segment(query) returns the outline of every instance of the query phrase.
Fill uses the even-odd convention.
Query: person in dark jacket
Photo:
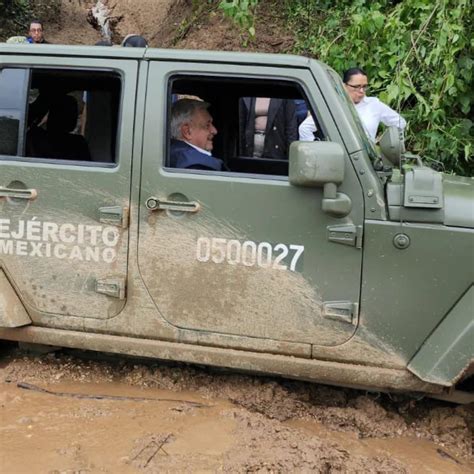
[[[221,171],[223,167],[223,161],[212,156],[213,142],[214,137],[217,133],[212,117],[207,110],[210,104],[199,100],[185,98],[175,101],[172,106],[171,119],[171,135],[170,160],[170,167],[180,168]]]
[[[243,155],[247,156],[278,159],[288,159],[289,145],[298,139],[296,108],[293,100],[274,98],[264,98],[246,97],[240,100],[240,150]]]
[[[296,110],[297,124],[298,126],[307,118],[308,114],[308,108],[305,100],[303,99],[295,99],[294,101]]]

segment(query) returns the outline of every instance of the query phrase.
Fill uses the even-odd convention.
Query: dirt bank
[[[473,471],[471,438],[474,415],[474,407],[458,407],[431,400],[392,399],[387,396],[288,381],[212,372],[203,369],[159,364],[149,365],[127,360],[85,360],[65,354],[36,356],[16,352],[3,357],[0,367],[0,405],[2,424],[0,431],[0,464],[3,472],[111,472],[115,473],[204,471],[269,472],[431,472],[467,473]]]
[[[258,42],[250,42],[246,47],[242,46],[241,32],[231,21],[223,16],[222,11],[217,8],[218,2],[194,3],[190,0],[140,0],[138,9],[136,0],[101,0],[106,9],[113,31],[112,39],[116,45],[129,33],[135,33],[143,35],[152,47],[221,50],[242,50],[268,52],[286,52],[291,46],[293,39],[286,30],[283,17],[278,16],[279,7],[277,0],[263,0],[259,8],[256,23]],[[101,38],[101,32],[91,25],[89,11],[98,4],[95,0],[64,0],[61,4],[60,14],[50,18],[45,18],[45,33],[49,41],[58,44],[93,44]]]

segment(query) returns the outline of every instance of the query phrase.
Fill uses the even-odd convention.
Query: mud
[[[165,38],[173,36],[173,30],[179,26],[179,18],[183,18],[191,11],[191,7],[186,0],[140,0],[138,9],[136,0],[104,0],[100,1],[90,0],[68,0],[62,2],[60,17],[49,19],[47,32],[48,40],[56,44],[94,44],[101,39],[111,39],[114,44],[120,44],[124,37],[131,33],[140,34],[147,38],[151,46],[159,46],[169,42]]]
[[[88,353],[32,355],[16,350],[3,354],[0,365],[0,471],[11,473],[47,473],[98,472],[125,473],[184,472],[387,472],[400,473],[439,472],[462,473],[474,472],[471,441],[474,422],[474,406],[462,407],[427,399],[417,400],[283,380],[212,371],[202,368],[109,358]]]

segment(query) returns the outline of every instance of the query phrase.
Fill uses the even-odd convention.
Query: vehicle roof
[[[305,57],[292,55],[242,52],[230,52],[199,50],[166,49],[150,48],[133,48],[98,46],[44,45],[20,44],[12,44],[0,43],[0,54],[65,56],[128,59],[153,59],[158,60],[193,61],[228,63],[253,64],[279,66],[308,67],[313,60]]]

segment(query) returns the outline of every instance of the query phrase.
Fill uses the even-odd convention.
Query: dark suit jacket
[[[185,142],[180,140],[171,139],[170,156],[170,166],[176,168],[199,169],[221,171],[224,163],[219,159],[200,152]]]
[[[265,137],[263,157],[278,159],[288,159],[289,144],[298,139],[298,134],[296,114],[296,108],[293,100],[271,98],[269,106],[267,124],[265,132]],[[241,99],[240,108],[240,152],[246,156],[253,156],[254,141],[255,105],[256,97],[246,97]]]

